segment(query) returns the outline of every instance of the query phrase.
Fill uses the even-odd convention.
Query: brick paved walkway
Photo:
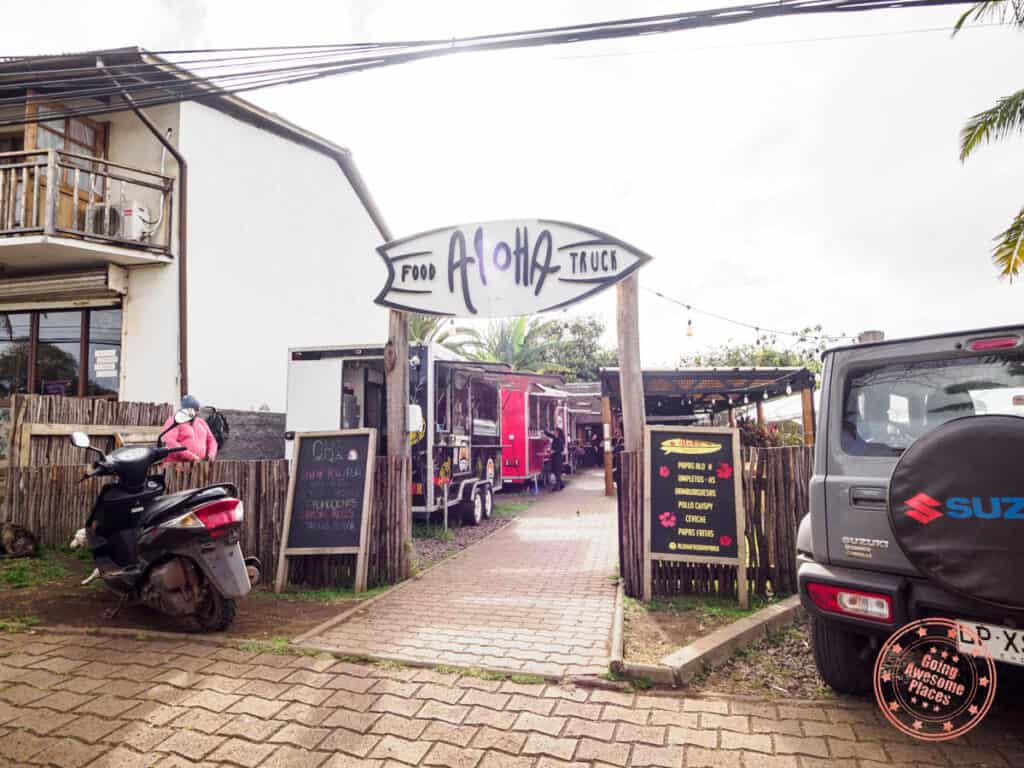
[[[461,768],[807,768],[1024,766],[1024,718],[993,712],[980,729],[951,745],[914,742],[885,724],[870,701],[843,701],[801,705],[716,698],[657,697],[543,684],[528,685],[443,674],[425,669],[383,667],[305,656],[250,653],[206,643],[51,634],[0,635],[0,768],[43,765],[67,768],[178,768],[192,765],[273,768],[401,768],[411,766],[450,766]]]
[[[607,671],[615,592],[612,579],[618,567],[614,500],[604,497],[601,474],[587,473],[576,476],[564,492],[543,495],[522,518],[448,563],[439,565],[394,594],[386,596],[346,622],[306,641],[309,646],[350,654],[556,675],[600,674]]]

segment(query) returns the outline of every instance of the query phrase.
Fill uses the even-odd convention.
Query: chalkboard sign
[[[372,428],[329,432],[296,433],[275,589],[283,590],[287,575],[287,557],[299,555],[357,554],[356,592],[365,590],[366,561],[365,552],[372,498],[372,481],[376,450],[376,433]]]
[[[742,466],[738,430],[718,427],[652,427],[646,428],[644,481],[645,485],[645,593],[651,590],[651,560],[665,560],[717,564],[739,565],[747,560],[744,532],[744,511],[742,493]],[[740,603],[747,603],[746,568],[739,568]]]

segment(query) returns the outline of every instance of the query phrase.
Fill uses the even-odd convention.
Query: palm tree
[[[522,316],[516,318],[493,321],[470,351],[472,357],[479,360],[508,363],[514,370],[545,371],[545,346],[553,321],[535,317]],[[554,366],[548,365],[548,370]]]
[[[439,316],[419,314],[411,314],[408,319],[409,339],[411,343],[425,343],[429,341],[442,346],[457,354],[464,356],[470,356],[471,350],[480,342],[480,335],[475,329],[455,326],[453,318]]]
[[[963,163],[981,144],[1003,139],[1013,133],[1024,132],[1024,89],[998,100],[994,106],[971,117],[960,132],[960,158]],[[993,261],[1001,276],[1010,280],[1021,275],[1024,268],[1024,207],[1016,215],[1008,228],[996,236],[993,251]],[[1000,23],[1008,23],[1019,28],[1024,27],[1024,5],[1018,0],[985,0],[974,5],[961,16],[954,27],[954,36],[970,21],[996,20]]]

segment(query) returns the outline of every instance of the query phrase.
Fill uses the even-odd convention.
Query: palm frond
[[[963,162],[981,143],[995,141],[1003,138],[1012,132],[1024,131],[1024,89],[999,100],[995,106],[971,117],[960,132],[960,158]]]
[[[1000,273],[1000,278],[1005,278],[1012,282],[1015,277],[1019,277],[1024,269],[1024,252],[1022,248],[1024,244],[1024,209],[1020,210],[1009,227],[995,238],[996,244],[993,250],[993,261]]]
[[[953,31],[954,37],[969,22],[979,22],[987,20],[994,20],[998,23],[1009,23],[1016,27],[1024,26],[1024,2],[1020,0],[984,0],[972,6],[960,16],[954,26]]]

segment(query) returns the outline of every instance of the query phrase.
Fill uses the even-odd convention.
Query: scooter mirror
[[[71,434],[71,441],[75,447],[82,448],[90,448],[90,441],[88,436],[84,432],[76,431]]]
[[[182,424],[191,422],[195,419],[196,415],[195,411],[188,409],[179,409],[174,416],[174,422],[177,424]]]

